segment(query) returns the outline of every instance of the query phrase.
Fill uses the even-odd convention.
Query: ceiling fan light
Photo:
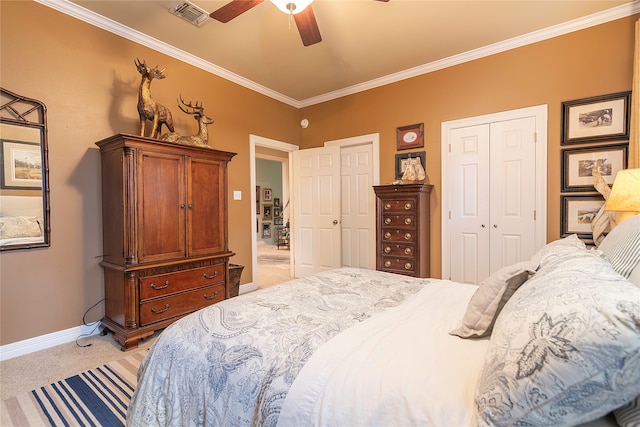
[[[271,2],[277,6],[281,11],[287,14],[296,14],[302,12],[305,8],[311,4],[313,0],[271,0]]]

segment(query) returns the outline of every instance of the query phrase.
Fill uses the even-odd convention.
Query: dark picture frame
[[[623,92],[586,98],[570,101],[562,102],[562,145],[584,143],[599,142],[613,140],[623,140],[629,138],[630,122],[630,109],[631,91]]]
[[[270,204],[263,204],[262,207],[262,220],[265,221],[269,221],[273,218],[272,213],[272,205]]]
[[[401,180],[403,175],[409,158],[419,158],[422,165],[426,172],[426,151],[421,151],[419,152],[413,152],[397,154],[395,156],[395,180]]]
[[[424,147],[424,124],[421,123],[409,125],[396,128],[397,150],[404,150]]]
[[[272,236],[271,229],[271,223],[262,223],[262,236],[263,238],[267,238]]]
[[[606,183],[612,186],[616,175],[619,170],[627,168],[628,154],[628,142],[621,144],[604,145],[595,147],[584,147],[562,150],[562,183],[561,190],[564,192],[570,192],[595,191],[592,172],[595,167],[599,168],[600,172]]]
[[[5,139],[0,140],[1,150],[2,179],[0,188],[7,189],[42,190],[43,173],[41,149],[41,145],[37,143]]]
[[[263,191],[263,201],[267,202],[268,201],[272,201],[272,189],[270,188],[264,188]]]
[[[593,195],[561,195],[561,237],[566,237],[572,234],[577,234],[579,238],[587,242],[593,242],[593,237],[591,223],[600,209],[605,203],[604,197],[598,193]]]
[[[274,198],[273,201],[274,207],[280,207],[280,198]]]
[[[261,193],[261,188],[260,186],[256,186],[256,215],[258,215],[259,216],[261,212],[260,211]]]

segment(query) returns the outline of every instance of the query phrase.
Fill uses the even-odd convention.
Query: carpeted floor
[[[94,369],[89,370],[68,378],[4,400],[0,404],[0,425],[21,427],[26,426],[125,426],[127,408],[137,382],[138,367],[148,350],[137,350],[123,358]]]

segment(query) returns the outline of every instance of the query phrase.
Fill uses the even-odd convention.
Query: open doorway
[[[289,176],[288,153],[298,150],[298,146],[250,134],[250,176],[251,188],[257,189],[251,193],[252,201],[251,205],[253,222],[256,228],[252,234],[252,285],[243,285],[242,293],[257,289],[262,284],[273,284],[288,280],[293,274],[290,255],[292,251],[290,246],[285,250],[284,245],[278,248],[277,241],[276,228],[285,225],[289,207],[285,205],[289,199]],[[275,224],[274,217],[274,198],[273,188],[261,185],[260,192],[257,191],[258,181],[256,163],[258,159],[262,161],[277,162],[281,169],[282,191],[277,193],[280,205],[277,213],[282,216],[282,224]],[[271,258],[275,268],[261,269],[258,262],[259,252],[263,253],[260,258]],[[270,200],[264,200],[264,189],[271,189]],[[263,220],[265,204],[268,208],[267,219]],[[283,256],[286,250],[287,260],[280,260]],[[263,272],[265,277],[260,277]]]

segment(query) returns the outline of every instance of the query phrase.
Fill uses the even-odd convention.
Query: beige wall
[[[251,279],[251,232],[255,226],[250,214],[249,156],[249,133],[306,147],[320,146],[324,141],[377,132],[381,135],[381,181],[392,180],[395,149],[395,127],[424,121],[426,133],[427,171],[430,182],[436,186],[432,199],[432,263],[434,275],[440,274],[440,192],[440,122],[539,104],[549,104],[549,240],[559,235],[560,101],[630,89],[633,34],[633,18],[622,20],[344,98],[299,110],[217,77],[206,72],[32,2],[0,1],[0,84],[8,90],[43,101],[48,108],[52,243],[49,249],[3,252],[0,256],[0,344],[3,345],[80,325],[84,311],[103,297],[102,273],[98,264],[101,251],[100,168],[99,153],[93,142],[117,133],[137,133],[138,123],[136,107],[139,76],[133,63],[134,57],[168,69],[168,78],[152,83],[152,95],[173,110],[178,132],[195,133],[195,123],[177,110],[174,103],[177,95],[202,101],[207,114],[216,120],[209,128],[212,147],[239,153],[231,162],[229,192],[241,190],[243,201],[229,200],[229,248],[238,254],[231,261],[245,265],[242,284]],[[301,129],[298,122],[305,116],[311,123],[307,129]],[[103,314],[100,307],[88,319],[97,319]]]
[[[390,183],[394,178],[394,156],[397,152],[395,137],[396,127],[423,122],[425,127],[426,168],[428,181],[435,186],[431,196],[431,275],[441,277],[441,178],[441,122],[544,104],[548,104],[548,194],[547,241],[557,239],[560,234],[561,102],[570,100],[630,90],[631,84],[634,31],[634,23],[640,15],[609,23],[417,77],[383,87],[305,108],[301,112],[301,116],[309,120],[310,126],[301,132],[301,149],[320,145],[325,141],[376,132],[380,132],[381,183]]]

